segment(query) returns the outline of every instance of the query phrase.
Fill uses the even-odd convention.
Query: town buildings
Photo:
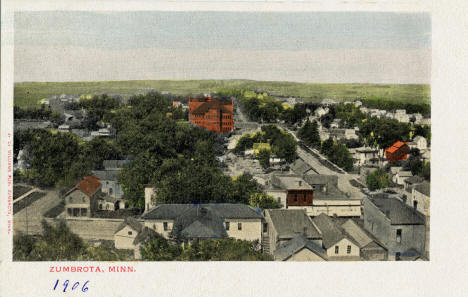
[[[380,241],[388,250],[388,256],[389,260],[407,260],[414,259],[422,255],[425,250],[426,234],[425,221],[424,216],[412,208],[408,206],[402,201],[396,198],[384,197],[367,197],[363,199],[364,217],[364,228],[368,231]]]
[[[221,99],[209,97],[204,97],[200,98],[189,98],[189,121],[194,125],[219,133],[227,133],[232,131],[234,127],[234,100],[230,99]]]

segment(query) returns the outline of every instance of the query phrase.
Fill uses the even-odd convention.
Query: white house
[[[417,135],[419,136],[414,137],[412,141],[408,144],[410,148],[416,148],[422,151],[427,149],[427,141],[423,136]]]
[[[400,170],[398,173],[393,176],[392,181],[397,184],[401,185],[405,185],[405,180],[413,176],[411,172],[412,171],[406,171]]]
[[[338,260],[342,261],[347,260],[360,260],[360,248],[358,243],[350,236],[346,233],[341,230],[330,217],[324,214],[322,214],[312,219],[314,223],[322,234],[323,238],[323,247],[326,251],[327,256],[329,260]]]

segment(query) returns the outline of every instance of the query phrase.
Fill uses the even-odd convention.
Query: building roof
[[[424,180],[425,179],[419,176],[412,176],[408,178],[405,181],[405,183],[412,184],[418,184],[423,182]]]
[[[346,222],[341,225],[341,228],[350,236],[355,240],[360,248],[362,248],[373,242],[373,239],[358,225],[352,220],[348,219]]]
[[[263,216],[260,210],[247,205],[241,204],[219,203],[220,204],[212,203],[207,204],[160,204],[148,212],[142,215],[142,219],[169,219],[173,220],[177,218],[185,212],[190,209],[199,207],[203,207],[213,211],[219,216],[224,219],[228,218],[233,219],[261,219]]]
[[[325,191],[321,190],[315,190],[313,195],[313,199],[316,200],[350,200],[350,198],[346,196],[346,194],[339,190],[335,185],[331,184],[327,184]]]
[[[305,174],[303,178],[308,184],[313,185],[333,185],[337,186],[338,182],[338,176],[336,175],[332,175],[312,174]]]
[[[93,175],[103,181],[118,181],[118,179],[120,175],[120,170],[116,169],[118,170],[93,170],[92,173]]]
[[[321,238],[322,236],[320,232],[316,227],[303,209],[273,209],[264,211],[268,214],[271,219],[273,225],[280,239],[288,239],[292,238],[298,234],[305,234],[307,238]]]
[[[119,169],[123,168],[126,164],[130,162],[130,160],[104,160],[103,163],[103,167],[108,170],[111,169]]]
[[[99,190],[101,186],[101,182],[97,177],[91,176],[85,176],[76,186],[76,187],[89,196],[93,195]]]
[[[399,177],[411,177],[414,175],[410,172],[412,171],[399,171],[398,174]]]
[[[272,178],[272,182],[276,187],[287,190],[292,189],[312,189],[312,187],[303,179],[299,176],[295,175],[273,175]]]
[[[134,245],[136,245],[143,242],[162,236],[152,229],[147,227],[143,227],[142,231],[138,233],[133,242]]]
[[[390,220],[392,225],[424,225],[425,221],[423,215],[422,215],[415,211],[400,200],[393,198],[378,198],[376,197],[371,199],[367,198]]]
[[[185,238],[189,239],[198,238],[224,238],[228,236],[224,226],[224,221],[215,210],[209,207],[204,207],[200,205],[196,205],[195,207],[190,208],[182,214],[175,220],[171,235],[177,238]]]
[[[335,224],[331,218],[323,213],[317,216],[312,219],[315,224],[321,232],[323,237],[323,246],[327,249],[329,248],[346,237],[341,231]]]
[[[402,146],[407,145],[407,142],[397,141],[393,144],[393,145],[386,149],[386,151],[392,153],[396,151],[402,147]]]
[[[415,186],[415,190],[419,192],[424,195],[428,196],[429,198],[430,194],[430,183],[426,181],[422,182],[422,183]]]
[[[327,259],[326,251],[320,246],[316,243],[312,241],[307,239],[303,234],[297,234],[294,238],[284,243],[277,248],[274,253],[274,257],[279,260],[284,261],[288,259],[295,254],[305,248],[308,249],[325,260]]]
[[[304,175],[307,172],[313,168],[310,166],[305,162],[301,159],[299,158],[291,165],[291,169],[296,173],[300,175]]]
[[[143,227],[141,223],[136,220],[136,219],[132,217],[128,217],[126,218],[125,218],[124,222],[122,222],[114,233],[114,234],[120,231],[127,226],[129,226],[134,230],[138,232],[141,232]]]
[[[214,99],[205,102],[199,106],[194,110],[190,113],[195,114],[203,114],[210,110],[211,109],[215,109],[222,110],[223,112],[227,112],[229,113],[233,111],[229,109],[225,106],[228,105],[232,105],[232,100],[224,100]]]

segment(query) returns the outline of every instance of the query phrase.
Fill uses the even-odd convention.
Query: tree
[[[164,238],[162,236],[158,236],[153,239],[141,248],[141,255],[143,260],[154,261],[171,261],[176,259],[181,254],[181,250],[179,246],[171,244]]]
[[[382,170],[381,169],[377,169],[377,170],[373,172],[367,176],[366,181],[368,188],[372,191],[383,188],[387,187],[390,181],[390,179],[389,175]]]
[[[224,239],[212,239],[195,242],[183,250],[182,255],[177,259],[184,261],[265,261],[272,260],[271,256],[261,253],[258,249],[259,243],[249,241],[230,238]]]
[[[261,149],[257,155],[257,159],[258,159],[261,166],[265,169],[269,167],[270,165],[270,150],[264,149]]]
[[[422,177],[427,180],[430,181],[431,170],[430,166],[430,162],[425,162],[424,164],[423,162],[421,173]]]
[[[255,193],[250,196],[249,203],[251,206],[263,209],[276,209],[281,208],[281,204],[271,196],[264,193]]]
[[[316,121],[310,122],[308,119],[305,124],[299,129],[298,134],[299,138],[300,138],[308,145],[316,148],[320,146],[321,140],[320,142],[320,137],[318,129],[318,125]]]

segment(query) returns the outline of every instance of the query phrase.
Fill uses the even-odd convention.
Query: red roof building
[[[189,121],[199,127],[201,127],[219,133],[223,133],[232,132],[234,125],[234,118],[233,114],[234,104],[233,100],[221,100],[209,97],[203,98],[189,98]]]
[[[396,141],[394,144],[385,150],[385,156],[388,162],[393,162],[406,159],[409,149],[408,144],[409,143],[400,141]]]

